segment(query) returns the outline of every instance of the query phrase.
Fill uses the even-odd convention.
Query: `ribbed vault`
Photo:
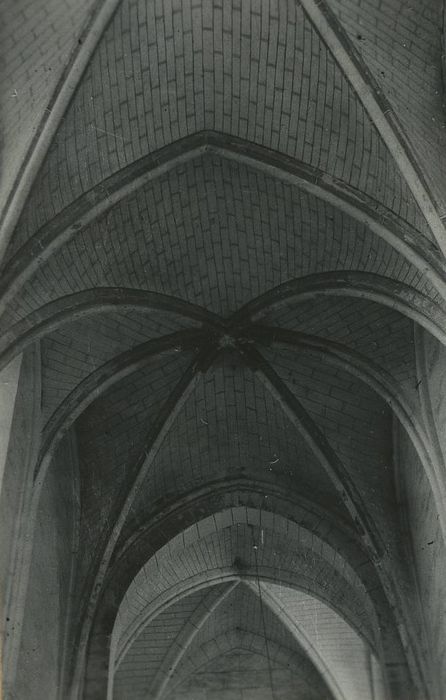
[[[353,570],[348,570],[339,555],[332,574],[324,578],[323,567],[333,566],[327,543],[325,550],[300,527],[265,511],[258,515],[254,509],[235,508],[200,522],[196,528],[190,528],[159,551],[155,561],[149,561],[131,585],[120,608],[114,633],[117,665],[115,695],[123,698],[132,692],[138,697],[164,697],[209,661],[217,650],[219,654],[230,649],[227,637],[231,634],[236,648],[246,649],[246,637],[253,636],[256,649],[269,659],[270,648],[281,647],[308,658],[297,663],[308,685],[305,697],[312,697],[312,690],[327,697],[354,698],[359,691],[365,699],[371,692],[368,664],[372,663],[375,629],[369,628],[366,641],[362,636],[369,620],[374,618],[373,606],[365,588]],[[316,578],[330,580],[334,588],[329,593],[317,585]],[[318,688],[313,674],[319,672],[330,690]],[[319,598],[309,604],[308,594],[298,593],[298,589],[313,590]],[[350,621],[350,625],[336,612],[326,606],[334,604]],[[205,581],[215,580],[210,592]],[[280,580],[280,586],[262,582]],[[319,622],[311,621],[314,613]],[[295,662],[286,665],[295,668]]]
[[[22,79],[33,97],[28,115],[22,102],[4,107],[6,137],[22,129],[25,146],[4,151],[5,163],[17,162],[0,194],[4,201],[0,301],[0,368],[22,353],[36,353],[39,437],[33,445],[28,490],[29,524],[21,536],[28,543],[45,486],[71,463],[76,477],[76,529],[80,544],[73,557],[71,613],[60,697],[76,700],[163,700],[274,697],[337,700],[436,700],[425,636],[425,595],[420,589],[404,517],[407,508],[420,512],[403,474],[418,474],[442,546],[446,533],[446,483],[439,426],[420,379],[420,338],[446,345],[446,279],[441,114],[438,93],[439,47],[429,40],[435,3],[420,2],[409,17],[405,3],[351,0],[111,1],[75,4],[67,0],[68,17],[54,16],[49,41],[66,68],[54,80],[38,72],[49,59],[42,45],[34,77],[28,55]],[[15,14],[14,31],[29,37],[31,17],[23,8]],[[54,114],[43,115],[50,93]]]

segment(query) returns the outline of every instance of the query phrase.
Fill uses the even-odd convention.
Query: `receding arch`
[[[251,484],[238,480],[232,485],[224,481],[219,489],[216,485],[185,496],[182,506],[166,507],[148,523],[139,529],[133,537],[128,537],[124,546],[113,555],[101,588],[91,587],[92,593],[88,606],[80,620],[77,639],[78,656],[74,683],[79,682],[83,671],[83,655],[88,646],[86,665],[86,680],[91,692],[107,683],[107,673],[98,673],[98,665],[106,671],[112,629],[119,605],[128,587],[141,567],[141,561],[147,561],[174,536],[197,522],[197,512],[203,519],[233,504],[253,506],[254,502],[258,502],[258,507],[266,507],[272,514],[277,507],[280,513],[298,523],[299,517],[296,512],[296,502],[286,493],[281,496],[272,494],[265,502],[265,486],[256,489]],[[363,547],[355,533],[339,521],[339,527],[334,527],[319,514],[311,515],[311,510],[304,510],[301,517],[319,532],[323,539],[345,549],[348,559],[356,558],[357,573],[368,591],[380,620],[380,626],[386,630],[384,641],[389,650],[401,649],[401,658],[405,658],[400,639],[394,619],[394,612],[388,602],[372,562],[366,557]]]
[[[364,630],[349,607],[349,601],[344,600],[340,601],[329,595],[333,592],[334,583],[326,589],[322,585],[316,589],[311,585],[317,582],[317,565],[315,569],[316,577],[314,581],[305,574],[281,567],[278,572],[270,560],[271,566],[247,562],[242,566],[231,564],[214,568],[210,566],[201,567],[199,571],[159,593],[138,611],[133,613],[133,618],[119,629],[120,639],[116,639],[116,626],[114,631],[118,661],[132,642],[152,619],[173,602],[195,591],[200,590],[210,582],[217,583],[232,579],[251,581],[261,574],[263,580],[291,586],[312,594],[330,607],[348,622],[365,641],[374,648],[376,644],[374,622],[370,621],[371,629]],[[313,551],[333,570],[333,581],[337,575],[344,580],[344,585],[350,587],[362,595],[369,614],[373,616],[372,603],[365,585],[359,575],[345,557],[334,549],[323,537],[312,532],[309,528],[289,520],[274,511],[274,520],[283,525],[288,523],[288,533],[281,532],[280,537],[289,542],[293,548],[301,548],[302,552]],[[254,523],[257,512],[248,506],[231,509],[240,513],[237,521],[212,532],[217,536],[223,531],[243,525],[249,528],[254,526],[271,538],[274,534],[269,524]],[[145,585],[149,580],[146,568],[150,563],[150,559],[140,570],[127,589],[125,597],[127,606],[131,588],[136,590],[137,580],[144,570]],[[202,537],[198,532],[189,532],[186,550]],[[214,516],[209,516],[196,524],[209,529]],[[185,533],[181,533],[168,542],[169,548],[180,543],[175,541]],[[221,517],[230,512],[224,510],[217,514]],[[260,522],[263,515],[269,511],[260,511]],[[141,596],[138,592],[138,603]],[[157,553],[158,557],[162,548]]]
[[[348,624],[352,627],[367,646],[375,647],[376,640],[364,635],[364,631],[347,612],[345,604],[340,607],[323,587],[315,591],[310,580],[300,576],[298,571],[269,569],[266,561],[259,566],[253,563],[240,568],[231,566],[215,569],[211,566],[204,572],[185,579],[180,579],[160,594],[157,586],[150,578],[150,571],[143,567],[144,574],[139,582],[148,589],[149,596],[145,609],[137,612],[132,603],[133,598],[127,593],[125,599],[125,609],[130,611],[134,617],[129,627],[122,626],[128,619],[125,614],[124,620],[119,627],[119,645],[117,656],[118,663],[141,632],[157,615],[182,598],[211,584],[241,580],[256,589],[259,575],[265,582],[274,582],[300,590],[314,596],[343,618],[349,620]],[[259,531],[265,531],[266,539],[271,538],[277,524],[277,531],[285,540],[289,541],[288,549],[314,547],[314,554],[319,553],[327,562],[331,562],[334,568],[340,567],[340,571],[353,583],[357,575],[342,557],[336,559],[335,551],[328,545],[321,546],[315,534],[303,527],[292,522],[285,528],[286,519],[276,512],[274,524],[266,522],[266,514],[260,513],[257,518]],[[212,516],[200,521],[184,542],[186,550],[203,536],[203,532],[210,534]],[[229,527],[236,528],[244,522],[248,528],[254,526],[256,512],[251,508],[239,508],[234,509],[239,513]],[[218,514],[215,535],[218,536],[218,522],[222,521],[221,532],[225,532],[229,523],[223,524],[224,512]],[[169,561],[175,562],[175,545],[172,550],[173,543],[178,537],[169,543]],[[115,626],[111,655],[112,661],[114,657],[114,648],[118,641]],[[144,592],[139,587],[135,589],[139,603]],[[157,553],[155,569],[162,565]],[[315,572],[317,577],[318,565],[315,560]],[[151,590],[156,591],[151,600],[150,595]],[[356,579],[359,586],[363,585]],[[174,574],[171,578],[176,581]],[[204,565],[200,562],[199,567]]]

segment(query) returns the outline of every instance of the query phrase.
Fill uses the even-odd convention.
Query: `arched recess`
[[[141,561],[147,561],[176,534],[180,534],[189,525],[194,526],[199,512],[201,518],[220,512],[223,504],[253,504],[253,499],[257,499],[259,506],[271,509],[279,507],[282,514],[289,512],[290,519],[299,522],[295,504],[271,497],[266,500],[263,488],[256,498],[251,486],[243,495],[239,484],[232,493],[226,484],[220,493],[215,489],[205,497],[194,500],[180,509],[176,508],[169,514],[163,513],[157,525],[153,523],[139,532],[113,560],[99,599],[86,615],[83,628],[79,630],[79,654],[74,684],[74,690],[80,684],[82,676],[85,675],[84,698],[105,698],[108,679],[108,667],[114,622],[120,605],[131,582],[141,567]],[[364,555],[359,544],[354,545],[355,535],[342,536],[342,532],[317,517],[315,521],[307,510],[305,521],[310,517],[324,540],[341,537],[337,547],[343,542],[349,559],[353,556],[357,557],[357,575],[361,578],[373,601],[374,608],[378,616],[384,654],[389,653],[392,658],[393,670],[392,687],[393,697],[409,698],[411,694],[407,663],[397,628],[391,621],[393,617],[371,561],[364,566]],[[82,670],[83,664],[82,657],[86,650],[85,674]],[[400,660],[396,662],[395,650]],[[228,573],[234,574],[234,569]]]

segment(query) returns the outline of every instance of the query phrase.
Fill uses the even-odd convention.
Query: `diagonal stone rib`
[[[254,594],[259,595],[259,585],[262,593],[262,598],[271,610],[296,639],[299,645],[312,662],[324,679],[333,694],[335,700],[346,700],[345,696],[324,660],[305,633],[294,620],[292,620],[276,596],[264,586],[262,582],[257,583],[253,581],[248,580],[243,583],[248,586]]]
[[[258,350],[251,346],[239,344],[238,349],[246,364],[251,368],[277,401],[310,448],[329,477],[351,516],[373,560],[378,562],[384,554],[385,550],[382,540],[374,525],[359,493],[351,479],[344,465],[329,443],[325,436],[296,397],[288,388],[279,376]]]
[[[72,97],[82,77],[91,57],[118,5],[121,0],[101,0],[98,8],[79,42],[76,48],[70,64],[65,70],[53,96],[47,106],[29,150],[21,166],[12,191],[9,196],[0,220],[0,259],[2,257],[36,177]]]
[[[429,438],[416,410],[407,400],[398,386],[387,372],[359,353],[333,341],[282,328],[270,327],[253,324],[245,330],[248,337],[262,343],[283,345],[312,353],[336,366],[341,368],[364,382],[384,399],[393,411],[410,438],[425,470],[429,481],[437,508],[443,536],[446,543],[446,514],[443,505],[446,501],[446,485],[443,462],[434,441]]]
[[[35,479],[42,479],[60,441],[73,423],[89,405],[108,389],[121,380],[144,367],[156,356],[178,353],[186,349],[196,349],[210,337],[206,332],[198,330],[182,330],[159,338],[153,339],[139,345],[113,358],[86,377],[64,400],[49,419],[43,430],[40,450],[35,470]]]
[[[154,700],[161,700],[174,673],[181,660],[187,651],[197,634],[208,619],[239,584],[239,581],[232,581],[224,587],[223,591],[218,587],[210,591],[196,608],[169,649],[151,684],[148,696]]]
[[[99,556],[94,560],[83,589],[79,629],[75,647],[84,648],[87,642],[91,621],[94,616],[98,601],[102,593],[102,585],[110,565],[116,545],[129,512],[141,486],[155,461],[159,448],[168,434],[177,416],[194,389],[201,374],[205,373],[219,352],[214,343],[208,342],[202,348],[186,370],[162,407],[155,423],[147,436],[144,447],[130,471],[129,475],[110,516],[110,526],[104,530],[98,546]],[[37,485],[40,486],[41,478]]]
[[[373,79],[362,60],[357,54],[345,32],[325,0],[301,0],[304,9],[315,28],[334,56],[359,98],[397,164],[430,228],[441,252],[446,256],[446,230],[429,189],[411,151],[412,151],[393,111],[386,99],[379,95]]]

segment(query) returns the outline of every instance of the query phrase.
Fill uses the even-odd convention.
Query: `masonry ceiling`
[[[263,639],[269,642],[271,674],[301,698],[359,698],[363,671],[350,650],[351,668],[342,670],[329,648],[318,650],[332,671],[324,674],[284,621],[284,614],[304,631],[303,608],[316,604],[330,630],[353,649],[356,637],[375,654],[381,629],[394,698],[404,698],[415,679],[398,632],[417,650],[401,608],[410,577],[402,548],[393,457],[395,423],[400,422],[426,462],[425,431],[414,418],[417,401],[413,328],[420,325],[444,342],[446,325],[444,234],[438,202],[443,193],[445,146],[439,91],[439,43],[431,39],[437,8],[430,0],[388,14],[377,0],[198,2],[127,0],[99,4],[66,2],[29,4],[52,17],[57,50],[51,57],[43,44],[25,66],[31,110],[26,110],[19,83],[17,102],[5,109],[6,135],[22,130],[27,144],[48,133],[32,186],[4,189],[6,230],[11,227],[1,280],[0,358],[4,364],[35,342],[40,352],[43,434],[35,480],[39,488],[48,469],[63,469],[63,445],[74,444],[79,473],[80,531],[85,550],[77,571],[80,611],[76,638],[82,651],[95,624],[115,635],[120,655],[115,678],[115,698],[194,698],[210,674],[220,678],[231,669],[248,678],[265,670]],[[197,575],[201,587],[184,591],[129,633],[142,611],[137,605],[161,583],[156,577],[165,559],[166,589]],[[165,678],[176,641],[184,639],[193,616],[215,597],[216,603]],[[75,88],[43,71],[69,55],[83,25],[74,60]],[[265,524],[255,519],[200,530],[199,524],[237,510],[265,512]],[[42,111],[57,82],[67,106],[60,119]],[[205,546],[216,555],[211,582],[199,562]],[[25,10],[14,32],[30,37],[31,10]],[[6,163],[27,163],[24,153],[5,152]],[[401,153],[418,166],[404,171]],[[346,686],[336,695],[326,678]],[[400,47],[405,78],[396,58],[395,43]],[[282,581],[274,557],[287,572]]]

